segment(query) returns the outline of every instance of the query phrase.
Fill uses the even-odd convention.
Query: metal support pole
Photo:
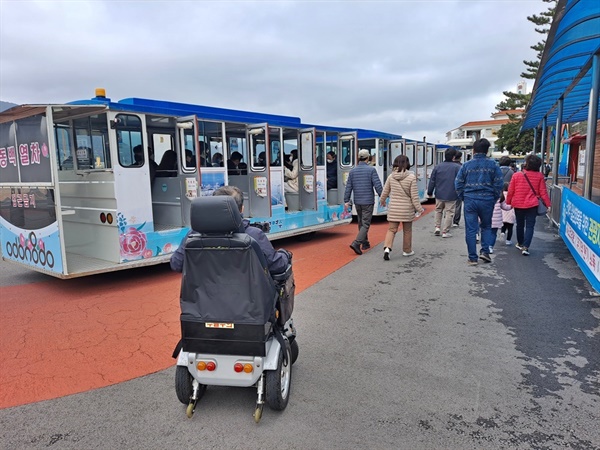
[[[538,132],[538,127],[534,128],[534,135],[532,152],[533,154],[537,154],[536,150],[537,146]]]
[[[546,148],[547,128],[546,123],[547,121],[545,116],[542,121],[541,142],[541,157],[544,164],[548,163],[546,155]]]
[[[592,76],[592,87],[590,91],[590,99],[588,112],[587,135],[586,142],[585,165],[585,169],[583,191],[583,197],[587,199],[592,199],[592,187],[594,163],[596,137],[598,114],[598,106],[600,87],[600,54],[598,53],[593,56],[591,72]]]
[[[558,101],[557,110],[557,117],[555,133],[555,140],[553,152],[552,178],[553,185],[558,185],[558,177],[559,155],[560,148],[562,141],[562,119],[564,100],[561,96]]]

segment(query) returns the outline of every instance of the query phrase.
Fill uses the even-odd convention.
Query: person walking
[[[530,247],[533,237],[537,214],[538,198],[542,200],[546,207],[550,208],[551,204],[547,191],[543,173],[539,172],[543,161],[538,156],[531,154],[526,156],[522,171],[515,173],[512,178],[508,188],[507,203],[511,205],[514,209],[516,218],[516,231],[517,241],[516,248],[520,250],[523,256],[528,256]]]
[[[512,162],[511,158],[507,156],[503,156],[499,159],[498,163],[500,167],[500,169],[503,175],[503,180],[506,184],[506,182],[510,183],[510,181],[514,173],[510,166]]]
[[[455,205],[457,196],[454,184],[456,176],[460,169],[459,165],[453,162],[456,150],[452,148],[448,148],[445,152],[444,162],[440,163],[433,169],[427,191],[428,196],[432,196],[435,190],[435,200],[436,204],[435,213],[435,226],[434,235],[446,238],[453,237],[449,230],[453,223],[455,212]]]
[[[458,227],[460,223],[462,208],[462,200],[457,197],[455,204],[455,212],[452,227]],[[456,163],[459,167],[462,167],[462,153],[460,150],[456,150],[455,157],[454,155],[453,162]]]
[[[417,181],[413,172],[409,171],[410,167],[410,163],[408,157],[404,155],[398,155],[393,162],[393,171],[388,177],[383,188],[380,199],[381,206],[385,206],[386,200],[389,195],[389,199],[387,218],[389,225],[384,244],[384,260],[389,260],[392,249],[395,236],[401,222],[403,233],[403,256],[409,257],[415,254],[412,248],[412,222],[417,214],[419,215],[423,213],[424,209],[421,205],[417,188]]]
[[[350,201],[352,195],[357,214],[359,231],[355,239],[349,246],[356,254],[361,255],[363,250],[370,248],[370,244],[368,239],[368,235],[373,213],[375,200],[374,195],[374,189],[380,196],[383,188],[375,167],[369,166],[370,151],[363,149],[358,152],[358,165],[350,171],[345,190],[344,197],[345,209],[351,206]]]
[[[505,235],[505,245],[509,246],[513,244],[512,243],[513,227],[516,222],[516,218],[515,214],[514,209],[510,204],[506,204],[511,207],[507,210],[503,209],[502,212],[502,216],[503,224],[501,229],[501,233]],[[508,191],[509,183],[505,182],[504,184],[503,191],[505,199],[506,199],[508,195]]]
[[[503,214],[505,211],[508,212],[514,210],[511,206],[506,203],[504,193],[503,191],[499,199],[495,204],[492,216],[490,245],[489,252],[490,254],[495,253],[493,249],[496,243],[498,231],[500,229],[503,227]]]
[[[476,140],[473,146],[473,157],[462,166],[457,175],[455,182],[455,187],[458,197],[463,199],[465,223],[465,239],[468,251],[468,265],[476,265],[478,260],[476,236],[479,227],[481,235],[480,242],[481,246],[479,258],[490,264],[492,260],[489,253],[491,234],[491,224],[494,207],[502,192],[503,184],[503,176],[501,170],[494,160],[488,158],[487,153],[491,144],[486,138]]]

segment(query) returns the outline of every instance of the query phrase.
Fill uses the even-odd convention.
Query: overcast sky
[[[52,1],[0,0],[0,100],[16,103],[61,103],[93,97],[95,87],[104,87],[111,100],[140,97],[300,117],[306,123],[373,129],[400,134],[408,138],[445,143],[445,133],[468,121],[489,119],[504,90],[514,90],[525,67],[522,61],[536,59],[530,47],[543,38],[525,17],[548,10],[543,0],[415,1],[178,1],[99,1]]]

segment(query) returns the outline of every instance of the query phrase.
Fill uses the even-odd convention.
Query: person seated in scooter
[[[246,233],[256,240],[262,251],[266,259],[270,273],[275,274],[284,273],[291,261],[292,253],[284,249],[275,250],[263,230],[257,227],[250,225],[249,220],[244,219],[243,223]],[[213,193],[214,196],[223,195],[228,195],[233,197],[239,209],[240,213],[243,213],[243,194],[241,190],[235,186],[223,186]],[[182,272],[184,259],[185,243],[189,235],[194,231],[190,231],[182,241],[180,245],[170,259],[170,265],[172,270],[178,272]]]

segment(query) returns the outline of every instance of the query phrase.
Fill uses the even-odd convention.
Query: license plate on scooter
[[[206,328],[210,328],[229,329],[234,329],[234,324],[232,323],[210,323],[209,322],[205,323],[205,325]]]

